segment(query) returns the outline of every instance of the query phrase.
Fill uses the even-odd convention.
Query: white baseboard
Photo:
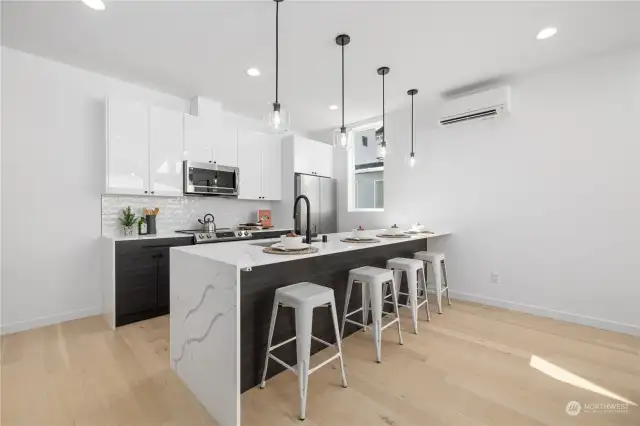
[[[607,320],[560,311],[503,300],[450,290],[451,297],[459,299],[478,303],[522,312],[583,325],[636,336],[640,336],[640,326],[636,326]]]
[[[31,329],[37,328],[59,323],[86,317],[102,314],[102,308],[98,306],[99,307],[94,307],[60,314],[46,317],[41,317],[28,320],[0,326],[0,335],[10,334]]]

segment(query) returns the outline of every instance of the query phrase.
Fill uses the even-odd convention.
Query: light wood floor
[[[353,425],[381,426],[442,425],[501,425],[514,426],[537,425],[640,425],[640,409],[631,405],[627,413],[583,413],[571,418],[564,410],[571,399],[584,403],[617,403],[613,399],[565,382],[576,381],[567,371],[640,405],[640,339],[618,334],[454,300],[454,306],[446,309],[444,315],[434,315],[432,323],[420,322],[420,335],[409,333],[409,322],[404,322],[405,346],[397,346],[397,336],[390,327],[383,335],[383,363],[375,364],[370,333],[358,333],[345,339],[344,348],[349,388],[340,387],[339,372],[335,367],[326,367],[311,376],[306,426]],[[216,425],[171,370],[168,361],[168,317],[163,317],[109,331],[100,317],[94,317],[2,337],[0,420],[1,426],[79,425]],[[243,395],[243,426],[281,426],[302,424],[297,420],[297,381],[291,373],[284,373],[269,381],[265,390],[253,389]],[[529,366],[532,356],[540,357],[542,366],[551,365],[555,378]],[[312,358],[317,362],[329,354],[325,351]]]

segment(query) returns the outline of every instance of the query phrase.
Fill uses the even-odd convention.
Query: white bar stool
[[[395,323],[397,324],[399,344],[403,344],[399,319],[395,282],[393,274],[390,270],[381,268],[365,266],[350,271],[345,301],[345,305],[341,328],[341,338],[344,334],[345,322],[363,327],[366,332],[367,327],[369,310],[369,304],[371,309],[373,322],[373,338],[376,350],[376,362],[381,363],[381,335],[383,330]],[[393,303],[395,311],[395,318],[382,327],[383,301],[383,284],[391,283],[393,298]],[[362,307],[351,312],[348,312],[349,303],[351,295],[352,289],[354,283],[360,283],[362,291]],[[356,322],[347,317],[362,311],[362,323]]]
[[[402,276],[402,272],[406,272],[408,287],[408,293],[401,293],[398,285],[397,290],[397,294],[408,295],[408,303],[405,305],[399,305],[407,307],[411,310],[413,323],[414,333],[418,335],[418,309],[425,304],[425,308],[427,315],[427,320],[431,322],[430,312],[426,290],[426,281],[424,271],[424,263],[418,259],[402,258],[394,258],[387,261],[387,268],[393,270],[396,282],[400,284]],[[419,287],[424,291],[424,299],[419,301],[418,294]]]
[[[440,252],[434,252],[422,251],[414,254],[414,258],[426,262],[427,264],[431,264],[433,270],[435,283],[435,291],[437,299],[438,309],[438,313],[442,315],[442,308],[441,297],[443,292],[446,292],[447,301],[449,306],[451,306],[448,283],[446,272],[445,254]],[[444,286],[442,285],[444,280]]]
[[[304,282],[278,288],[275,293],[264,368],[260,387],[264,389],[269,359],[271,358],[298,376],[300,400],[300,419],[304,420],[306,416],[306,403],[308,387],[308,379],[309,375],[339,357],[342,380],[342,386],[346,389],[347,383],[343,361],[341,346],[341,341],[338,330],[338,323],[333,289],[308,282]],[[280,305],[284,307],[290,307],[295,309],[296,336],[278,344],[271,346],[278,309]],[[336,339],[336,345],[327,342],[312,335],[312,322],[313,310],[317,307],[330,307]],[[309,367],[310,359],[311,339],[336,349],[337,353],[325,361],[312,368]],[[273,355],[271,351],[296,339],[297,351],[297,363],[296,368],[292,367]]]

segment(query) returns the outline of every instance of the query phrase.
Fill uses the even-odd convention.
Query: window
[[[351,142],[353,148],[350,152],[349,170],[350,210],[382,210],[384,206],[384,160],[380,154],[380,147],[383,131],[381,123],[375,123],[350,131]]]

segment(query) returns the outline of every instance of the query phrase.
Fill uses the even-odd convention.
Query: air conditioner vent
[[[502,87],[453,99],[445,103],[442,108],[439,120],[439,124],[443,126],[450,126],[456,124],[475,120],[492,118],[510,112],[510,88],[507,86]]]

